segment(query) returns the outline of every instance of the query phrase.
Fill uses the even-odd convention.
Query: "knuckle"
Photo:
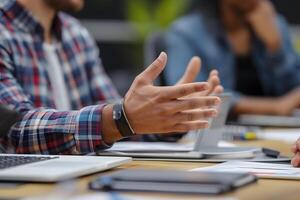
[[[188,131],[188,128],[186,124],[177,124],[176,126],[175,124],[174,131],[179,132],[183,132]]]
[[[194,119],[194,114],[190,113],[186,114],[186,117],[187,121],[193,121]]]
[[[195,100],[190,100],[188,103],[188,108],[191,109],[197,108],[197,104]]]
[[[179,92],[180,96],[186,96],[187,92],[185,88],[181,88],[180,90],[179,88]]]
[[[206,104],[206,106],[214,106],[216,103],[215,104],[216,100],[214,99],[207,99]]]
[[[143,80],[144,79],[140,76],[142,75],[139,75],[135,77],[134,82],[134,83],[138,85],[141,84],[142,84]]]
[[[169,110],[164,106],[159,107],[157,108],[158,112],[157,110],[158,115],[163,116],[167,115],[169,112]]]
[[[208,123],[206,122],[200,122],[195,125],[195,129],[203,129],[208,128]]]
[[[164,101],[168,99],[169,99],[168,93],[164,92],[165,91],[160,91],[157,96],[157,99]]]
[[[208,118],[212,116],[212,115],[211,111],[204,111],[203,114],[203,118]]]

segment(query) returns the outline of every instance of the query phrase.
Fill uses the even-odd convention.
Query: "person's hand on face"
[[[295,154],[291,161],[291,164],[295,167],[300,167],[300,137],[292,147],[291,149],[294,154]]]
[[[227,0],[228,2],[236,11],[237,12],[241,15],[243,15],[247,14],[251,12],[255,9],[256,9],[256,8],[261,0],[241,0],[243,1],[239,0]]]
[[[257,6],[250,12],[246,15],[246,19],[248,23],[249,23],[256,35],[266,46],[271,52],[276,52],[281,46],[281,37],[279,29],[276,22],[276,12],[272,4],[269,0],[259,0]]]
[[[217,111],[213,108],[220,104],[220,99],[215,96],[197,96],[187,97],[190,95],[200,92],[207,92],[210,88],[209,83],[205,82],[187,83],[178,84],[174,86],[160,87],[162,86],[154,86],[153,82],[165,67],[167,60],[167,54],[163,53],[143,72],[137,76],[129,90],[125,96],[124,101],[124,105],[126,114],[132,127],[137,134],[158,133],[186,132],[192,130],[203,129],[208,127],[208,119],[217,115]]]
[[[257,5],[258,0],[242,0],[244,1],[238,0],[223,0],[221,1],[222,19],[223,21],[227,30],[231,32],[234,32],[245,28],[246,24],[246,21],[245,16],[250,12],[254,10]]]

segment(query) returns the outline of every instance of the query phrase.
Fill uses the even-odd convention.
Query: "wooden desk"
[[[237,199],[256,200],[277,199],[279,200],[300,199],[300,182],[298,181],[270,180],[262,179],[255,184],[250,185],[225,195],[209,197],[211,198],[218,197],[218,198],[225,197],[232,197]],[[110,173],[113,171],[126,168],[127,169],[131,168],[156,169],[176,169],[187,170],[199,167],[208,166],[212,164],[198,163],[171,162],[155,161],[134,161],[131,163],[120,167],[111,171],[85,177],[76,180],[76,185],[78,193],[84,193],[91,192],[87,190],[87,183],[96,176],[102,175],[106,173]],[[28,184],[12,189],[0,189],[0,197],[15,198],[27,196],[47,194],[55,188],[56,184]],[[289,151],[291,145],[278,141],[255,141],[251,142],[239,142],[239,144],[243,145],[262,146],[276,149],[282,151],[283,153],[291,155]],[[178,199],[208,199],[208,196],[196,196],[157,194],[151,194],[152,197],[164,197],[175,200]],[[150,195],[147,193],[143,195]]]

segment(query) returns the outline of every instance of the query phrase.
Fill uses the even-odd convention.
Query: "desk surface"
[[[268,199],[286,199],[300,199],[300,181],[274,180],[261,179],[255,184],[250,185],[225,195],[215,196],[219,198],[224,197],[232,197],[238,199],[247,199],[251,200]],[[126,168],[127,169],[131,168],[156,169],[174,169],[187,170],[199,167],[208,166],[212,164],[198,163],[171,162],[159,161],[134,161],[131,163],[120,167],[114,170],[80,178],[75,183],[79,193],[85,193],[89,192],[87,189],[87,183],[96,176],[107,173],[111,173],[113,171]],[[27,196],[46,194],[54,189],[56,185],[54,184],[25,184],[16,188],[6,189],[0,189],[0,198],[15,198]],[[290,145],[279,141],[254,141],[252,142],[238,143],[242,145],[262,146],[276,149],[281,151],[286,155],[290,155]],[[176,200],[177,199],[207,199],[207,196],[187,196],[183,195],[151,194],[152,197],[158,196]],[[150,195],[150,194],[143,194],[146,195]]]

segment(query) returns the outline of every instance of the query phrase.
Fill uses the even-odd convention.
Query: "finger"
[[[193,57],[190,61],[184,74],[177,84],[180,84],[191,83],[195,81],[197,77],[200,72],[201,66],[201,59],[198,57]]]
[[[196,121],[201,120],[208,120],[209,118],[216,117],[217,113],[217,110],[215,109],[197,109],[199,110],[188,111],[176,113],[174,117],[174,121],[179,123],[182,122]]]
[[[219,74],[218,70],[214,70],[216,69],[212,70],[210,73],[210,76],[218,76]]]
[[[184,84],[166,87],[161,87],[161,97],[164,99],[176,99],[199,92],[208,90],[209,86],[208,87],[208,83],[204,82],[198,82],[194,83]]]
[[[214,92],[213,90],[212,94],[216,95],[220,94],[224,92],[224,90],[223,86],[219,85],[216,87],[215,86]]]
[[[180,99],[173,102],[171,103],[174,104],[170,106],[175,113],[189,110],[200,109],[218,106],[221,102],[220,98],[215,96],[206,96],[208,97],[203,97],[184,99]]]
[[[167,61],[167,54],[164,52],[162,52],[156,60],[146,69],[142,72],[139,76],[140,79],[147,83],[152,83],[159,75],[162,72],[166,65]]]
[[[218,76],[216,75],[214,75],[210,77],[208,81],[209,85],[208,95],[209,94],[211,94],[215,89],[219,84],[220,86],[220,80]]]
[[[292,158],[291,163],[294,167],[299,167],[300,165],[300,153],[299,152]]]
[[[291,147],[291,151],[295,154],[297,153],[298,149],[296,144],[295,144]]]
[[[297,151],[300,151],[300,138],[298,138],[295,144],[295,145],[297,149]]]
[[[193,130],[205,129],[209,127],[209,122],[207,121],[196,121],[194,122],[180,123],[175,125],[172,129],[173,132],[187,132]]]

